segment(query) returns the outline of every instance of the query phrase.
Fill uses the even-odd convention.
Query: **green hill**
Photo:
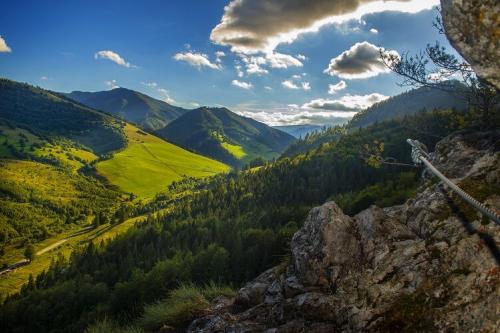
[[[466,102],[455,94],[438,88],[421,87],[392,97],[376,104],[369,108],[355,115],[348,125],[351,128],[365,127],[378,122],[404,117],[406,115],[410,115],[423,110],[448,109],[453,108],[459,110],[464,110],[467,106]],[[464,87],[458,82],[456,83],[457,91]]]
[[[258,157],[269,159],[276,157],[290,144],[295,140],[292,136],[249,118],[240,116],[225,108],[213,108],[203,107],[190,111],[157,132],[159,136],[179,145],[234,166],[241,166]]]
[[[229,167],[222,163],[190,152],[143,131],[133,125],[127,124],[124,129],[127,140],[127,148],[113,155],[110,159],[102,161],[96,165],[97,171],[112,183],[118,185],[123,191],[135,194],[142,198],[151,198],[157,193],[166,189],[169,184],[187,177],[205,177],[229,171]]]
[[[170,122],[188,111],[189,110],[174,106],[146,95],[139,92],[123,88],[117,88],[108,91],[90,92],[74,91],[65,95],[89,107],[107,112],[123,119],[134,123],[142,127],[147,130],[153,131],[164,127]]]
[[[24,128],[33,134],[47,138],[63,137],[69,139],[90,149],[98,155],[122,148],[125,144],[125,139],[121,127],[121,122],[110,116],[86,107],[60,94],[39,88],[5,79],[0,79],[0,123],[15,128]]]

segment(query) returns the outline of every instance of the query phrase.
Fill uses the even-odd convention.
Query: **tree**
[[[489,127],[493,125],[491,121],[494,112],[498,110],[499,99],[497,89],[487,82],[476,75],[469,63],[464,60],[460,60],[452,54],[447,52],[445,48],[436,41],[435,44],[428,44],[423,52],[413,55],[406,52],[401,55],[394,52],[388,52],[384,49],[380,49],[380,54],[382,62],[392,71],[402,77],[402,81],[399,86],[428,87],[441,89],[452,93],[465,100],[471,108],[477,110],[481,116],[481,125],[484,127]],[[441,18],[438,14],[433,25],[441,34],[445,33]],[[462,84],[457,84],[457,80]]]
[[[28,244],[24,252],[24,256],[29,260],[32,261],[34,260],[36,256],[36,252],[34,246],[32,244]]]

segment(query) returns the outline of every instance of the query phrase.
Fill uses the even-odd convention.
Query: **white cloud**
[[[382,73],[387,73],[391,71],[382,61],[380,57],[380,51],[400,56],[397,52],[392,50],[387,51],[365,41],[363,42],[354,44],[350,49],[345,51],[335,58],[331,59],[329,66],[324,72],[332,76],[337,76],[346,79],[362,79],[376,76]]]
[[[243,73],[241,65],[236,65],[235,68],[237,72],[238,77],[242,78],[244,75],[244,71]]]
[[[189,52],[185,52],[183,53],[178,53],[174,56],[174,60],[187,62],[189,64],[198,68],[204,67],[208,67],[214,69],[220,70],[222,68],[220,64],[214,63],[211,62],[206,54]]]
[[[386,99],[390,97],[377,93],[373,93],[368,95],[346,95],[338,99],[316,99],[302,105],[302,108],[307,109],[317,109],[337,111],[350,112],[358,112]]]
[[[265,89],[269,91],[272,91],[273,90],[272,87],[268,86],[265,86]]]
[[[42,76],[41,75],[40,80],[45,81],[49,80],[50,79],[46,76]]]
[[[285,69],[291,67],[301,67],[303,66],[302,62],[292,56],[289,55],[276,52],[274,52],[266,54],[266,58],[267,62],[271,68],[281,68]]]
[[[293,75],[291,79],[283,81],[282,86],[288,89],[298,90],[299,89],[304,89],[302,90],[307,91],[311,90],[311,88],[310,83],[305,81],[301,82],[295,82],[292,80],[300,80],[302,77],[299,75]]]
[[[97,59],[101,58],[102,59],[107,59],[121,66],[129,68],[132,67],[136,67],[128,62],[117,53],[109,50],[103,50],[94,54],[94,58]]]
[[[321,110],[310,110],[302,109],[295,104],[292,104],[284,106],[267,109],[261,107],[255,108],[250,108],[246,106],[232,108],[235,112],[243,116],[252,118],[256,120],[267,124],[271,126],[307,124],[324,125],[332,125],[345,123],[356,113],[352,112],[320,111]]]
[[[329,87],[328,94],[332,95],[335,94],[340,91],[345,89],[347,86],[346,82],[343,80],[342,80],[336,84],[329,84]]]
[[[114,80],[110,80],[104,81],[104,83],[109,89],[113,89],[120,88],[120,87],[117,83],[117,81],[113,79]]]
[[[215,54],[217,58],[220,58],[225,56],[226,54],[222,51],[216,51]]]
[[[243,89],[247,89],[247,90],[252,88],[254,86],[250,83],[249,83],[237,80],[233,80],[231,83],[232,85]]]
[[[226,56],[226,54],[222,51],[216,51],[215,54],[216,59],[216,63],[220,64],[222,62],[222,58]]]
[[[8,53],[12,52],[12,50],[7,44],[4,38],[3,39],[1,35],[0,38],[0,53]]]
[[[378,34],[378,30],[374,28],[372,28],[369,30],[371,33]]]
[[[157,90],[162,96],[162,100],[165,102],[170,104],[175,103],[175,100],[170,97],[170,95],[169,91],[163,88],[158,88]]]
[[[282,82],[282,86],[283,86],[288,89],[300,89],[300,87],[296,84],[290,80],[286,80]]]
[[[158,86],[159,85],[155,82],[141,82],[142,85],[152,88],[157,88]]]
[[[297,0],[293,1],[287,0],[233,0],[225,8],[220,23],[211,31],[210,39],[217,44],[231,46],[231,51],[249,54],[261,52],[266,53],[273,52],[280,43],[291,43],[297,39],[299,35],[310,32],[316,32],[325,25],[344,22],[355,19],[359,19],[367,14],[389,11],[395,11],[413,13],[439,5],[439,0],[358,0],[354,1],[338,0]]]
[[[300,60],[304,61],[308,59],[307,58],[305,55],[301,54],[297,54],[296,57],[297,58]]]

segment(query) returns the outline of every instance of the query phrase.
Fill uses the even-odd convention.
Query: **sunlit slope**
[[[133,125],[127,124],[124,129],[128,144],[125,149],[115,154],[111,159],[103,161],[97,164],[97,171],[112,183],[120,187],[123,191],[134,194],[142,198],[150,198],[160,191],[165,190],[168,185],[185,177],[205,177],[229,171],[229,167],[222,163],[190,152],[142,131]]]

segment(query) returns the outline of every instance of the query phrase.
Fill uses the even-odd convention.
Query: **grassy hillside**
[[[142,198],[150,198],[160,191],[165,190],[170,183],[180,180],[185,177],[203,177],[212,176],[218,173],[229,171],[229,167],[224,164],[182,149],[159,138],[142,131],[133,125],[127,124],[124,129],[128,144],[126,148],[114,154],[112,158],[98,163],[96,167],[98,172],[107,178],[110,182],[119,186],[123,191],[134,194]]]
[[[158,131],[158,135],[174,143],[236,167],[244,165],[255,158],[260,157],[268,160],[278,156],[287,146],[295,140],[292,136],[251,119],[240,116],[225,108],[209,108],[203,107],[191,111],[171,123],[166,127]]]
[[[153,131],[164,127],[170,122],[188,111],[189,110],[174,106],[146,95],[139,92],[123,88],[117,88],[109,91],[91,92],[87,92],[75,91],[65,95],[91,108],[105,111],[118,117],[137,124],[147,130]]]
[[[123,147],[125,142],[121,129],[122,123],[110,116],[83,106],[59,94],[28,85],[0,78],[0,122],[14,128],[22,128],[28,130],[33,134],[49,138],[64,137],[87,147],[97,154],[106,153]]]

